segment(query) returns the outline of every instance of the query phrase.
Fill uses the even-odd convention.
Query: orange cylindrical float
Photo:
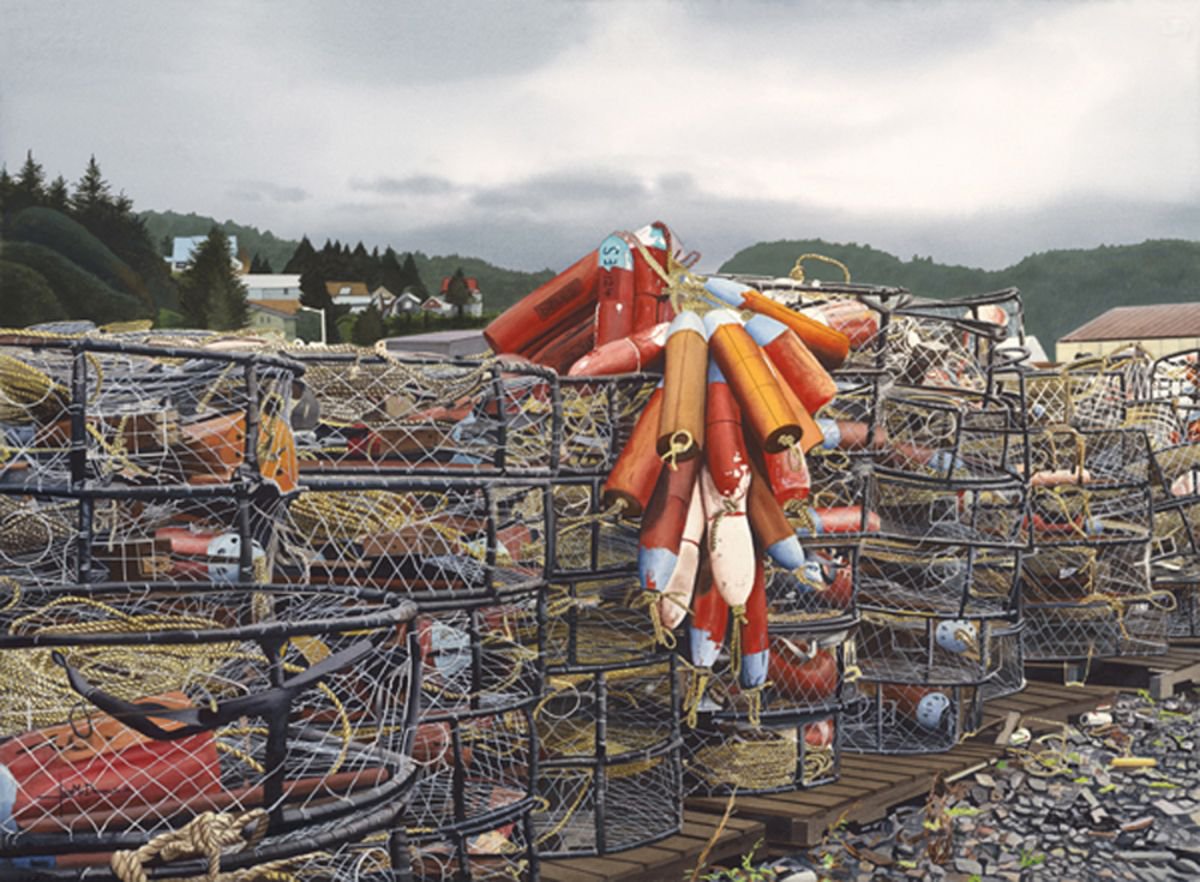
[[[656,451],[656,442],[663,398],[660,385],[652,394],[641,414],[627,442],[603,487],[603,504],[607,509],[621,500],[625,505],[622,515],[628,518],[640,517],[648,504],[652,495],[663,464]]]
[[[846,336],[854,349],[860,349],[878,334],[880,325],[878,312],[860,301],[852,298],[843,298],[829,301],[813,308],[814,312],[826,322],[830,328]]]
[[[657,480],[656,487],[642,519],[639,537],[638,567],[643,589],[649,591],[664,591],[669,582],[677,565],[701,458],[695,457],[680,463],[676,469],[663,469]]]
[[[795,424],[800,427],[799,439],[792,438],[787,446],[796,447],[806,453],[824,443],[824,437],[819,425],[799,400],[795,393],[768,359],[766,363],[775,379],[783,397],[786,401]],[[779,439],[784,442],[789,442],[788,436]]]
[[[634,329],[634,277],[633,254],[624,234],[612,234],[602,241],[598,249],[597,295],[594,345],[596,349],[607,343],[628,337]]]
[[[738,404],[718,365],[710,362],[707,391],[705,467],[699,476],[708,534],[706,545],[710,557],[715,585],[728,604],[735,608],[744,607],[753,586],[755,558],[754,537],[747,517],[747,508],[750,479],[749,457],[745,446]]]
[[[554,335],[544,340],[538,348],[529,353],[530,361],[552,368],[560,373],[566,373],[572,365],[592,349],[594,338],[594,314],[589,310],[573,315],[574,324],[559,327]]]
[[[753,586],[745,607],[744,622],[734,624],[740,628],[740,640],[741,666],[739,674],[739,684],[746,689],[755,689],[766,684],[771,654],[765,574],[765,564],[760,556],[755,562],[755,569]]]
[[[671,322],[666,345],[663,402],[656,451],[670,464],[698,456],[705,444],[705,404],[708,363],[708,349],[704,321],[693,311],[683,311]]]
[[[569,376],[603,376],[639,372],[650,369],[660,363],[666,346],[669,323],[665,322],[636,332],[598,347],[580,358],[569,370]]]
[[[658,271],[667,272],[669,248],[668,233],[665,225],[657,221],[633,233],[633,238],[642,248],[636,248],[633,255],[634,277],[634,329],[642,329],[668,319],[660,318],[660,305],[664,298],[665,281]]]
[[[745,419],[763,450],[767,452],[778,452],[793,445],[803,434],[791,401],[786,397],[766,357],[750,337],[735,314],[727,310],[715,310],[704,316],[711,353],[742,408]]]
[[[885,429],[880,426],[872,426],[862,421],[819,419],[818,426],[824,437],[824,446],[828,449],[857,450],[868,449],[883,449],[889,445]]]
[[[718,659],[728,626],[729,606],[716,586],[709,560],[705,558],[701,562],[698,573],[689,629],[689,644],[691,663],[699,668],[711,668]]]
[[[832,377],[795,332],[780,322],[766,315],[756,315],[745,324],[746,332],[760,346],[809,414],[814,415],[837,394],[837,386]]]
[[[744,284],[727,279],[709,278],[705,284],[706,291],[736,309],[744,309],[773,318],[792,329],[826,368],[832,370],[841,365],[849,353],[850,339],[839,331],[805,315],[796,312]]]
[[[839,676],[837,660],[833,652],[803,640],[793,640],[782,636],[775,639],[771,648],[769,676],[776,689],[794,702],[806,704],[821,704],[836,693]]]
[[[804,551],[790,523],[762,473],[751,458],[751,482],[747,507],[750,521],[757,542],[778,565],[789,570],[799,569],[805,562]]]
[[[524,297],[491,322],[482,333],[494,352],[525,354],[565,319],[577,312],[594,309],[598,267],[597,254],[593,251],[554,278]]]

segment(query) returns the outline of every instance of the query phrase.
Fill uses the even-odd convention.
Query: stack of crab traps
[[[854,648],[855,693],[844,714],[844,745],[847,750],[887,753],[917,753],[947,750],[980,725],[983,700],[1020,690],[1024,685],[1018,573],[1027,534],[1023,520],[1026,494],[1020,466],[1024,437],[1020,397],[999,392],[995,375],[1011,358],[1000,343],[1020,334],[1020,301],[1014,290],[936,304],[917,304],[906,293],[881,290],[854,295],[875,310],[878,330],[860,345],[857,358],[838,373],[843,393],[821,412],[822,451],[809,460],[813,481],[812,533],[819,533],[830,512],[851,512],[857,546],[856,599],[859,621]],[[821,293],[797,290],[796,297],[811,298]]]
[[[124,880],[201,873],[337,872],[367,849],[394,855],[404,846],[397,822],[416,777],[410,748],[418,691],[411,627],[415,606],[399,596],[355,585],[295,586],[279,583],[280,541],[287,501],[299,476],[288,422],[293,386],[304,368],[288,358],[205,347],[203,337],[97,331],[89,326],[6,332],[0,340],[0,508],[0,667],[5,685],[0,703],[0,874],[7,878]],[[374,863],[366,878],[391,879]]]
[[[1151,585],[1150,560],[1152,552],[1171,559],[1178,539],[1179,509],[1165,503],[1155,515],[1154,476],[1170,458],[1170,429],[1163,426],[1164,409],[1146,400],[1149,360],[1135,351],[1122,356],[1083,360],[1052,370],[1025,370],[1004,382],[1023,385],[1028,403],[1029,434],[1025,462],[1030,494],[1030,548],[1022,567],[1022,589],[1026,622],[1026,653],[1029,661],[1090,663],[1092,659],[1125,654],[1145,654],[1165,651],[1170,604]]]

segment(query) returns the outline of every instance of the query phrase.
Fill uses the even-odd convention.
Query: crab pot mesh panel
[[[618,509],[604,509],[602,496],[603,478],[556,479],[551,486],[554,524],[553,535],[554,545],[550,563],[552,577],[573,577],[636,572],[639,529],[637,521],[623,518]]]
[[[1019,552],[1015,550],[944,543],[918,543],[865,539],[859,554],[859,581],[857,598],[860,608],[950,620],[1004,617],[1016,612],[1018,601]]]
[[[969,481],[1018,474],[1023,466],[1024,431],[1007,401],[967,392],[915,389],[892,386],[881,397],[874,441],[878,461],[889,468],[946,481]]]
[[[402,472],[418,470],[518,474],[549,474],[555,465],[558,428],[557,392],[553,373],[537,366],[494,360],[457,360],[396,353],[377,354],[372,350],[341,347],[336,351],[306,348],[287,351],[305,366],[303,384],[292,416],[301,468],[306,471],[347,470]]]
[[[1144,476],[1150,483],[1156,501],[1162,501],[1200,496],[1200,443],[1187,443],[1171,446],[1154,448]]]
[[[1175,402],[1168,400],[1131,401],[1127,406],[1123,428],[1136,429],[1145,432],[1151,449],[1157,451],[1177,446],[1187,438],[1182,418]]]
[[[881,367],[891,378],[904,385],[988,392],[992,384],[992,369],[998,365],[997,346],[1006,339],[1006,328],[989,322],[930,312],[923,305],[920,309],[901,310],[891,314],[881,332]]]
[[[541,753],[537,786],[539,804],[533,815],[540,855],[600,855],[653,842],[678,832],[682,819],[679,706],[673,655],[667,654],[631,667],[550,671],[547,689],[535,712]]]
[[[274,491],[247,493],[238,487],[156,487],[85,489],[58,488],[33,495],[0,484],[0,574],[27,582],[50,584],[143,581],[174,582],[269,582],[278,549],[278,525],[282,517],[282,501]]]
[[[865,678],[895,682],[976,685],[983,683],[997,674],[1006,655],[1012,655],[1021,638],[1011,621],[990,619],[939,618],[863,609],[856,642],[858,664]]]
[[[280,568],[286,581],[302,584],[353,584],[387,588],[434,601],[451,597],[494,597],[543,584],[546,561],[546,486],[536,480],[493,482],[478,479],[391,477],[382,475],[352,479],[325,476],[308,478],[304,489],[288,500],[285,524],[281,528]]]
[[[997,660],[995,674],[981,684],[980,691],[984,700],[993,700],[1020,692],[1026,687],[1024,643],[1022,632],[1024,624],[1020,623],[1004,626],[996,623],[992,648]]]
[[[1174,403],[1189,424],[1195,416],[1189,414],[1200,402],[1200,350],[1193,349],[1179,351],[1158,359],[1149,368],[1149,389],[1146,398],[1170,400]]]
[[[868,495],[869,518],[866,532],[907,542],[941,542],[982,547],[1022,547],[1027,541],[1025,509],[1026,491],[1024,483],[1014,478],[975,482],[969,485],[931,480],[918,476],[878,469],[872,475]]]
[[[744,722],[709,719],[685,733],[685,789],[689,797],[723,795],[735,790],[741,795],[811,788],[836,781],[840,768],[839,758],[844,739],[840,711],[766,721],[757,727]]]
[[[1170,613],[1167,621],[1168,637],[1172,639],[1180,639],[1200,637],[1200,573],[1188,572],[1181,567],[1178,572],[1155,570],[1154,590],[1170,592],[1174,599],[1174,608]]]
[[[839,370],[833,374],[837,390],[835,397],[823,406],[816,415],[823,420],[848,423],[853,427],[862,427],[862,439],[874,438],[874,433],[865,430],[875,423],[880,388],[885,378],[880,372],[850,371]],[[858,439],[844,438],[837,432],[832,439],[826,438],[828,449],[839,448],[851,454],[870,447],[865,441],[862,449],[855,443]]]
[[[995,328],[999,330],[998,341],[1015,339],[1019,345],[1024,339],[1024,323],[1023,306],[1019,292],[1016,288],[1007,288],[993,292],[946,300],[925,300],[918,303],[901,304],[898,311],[919,313],[925,315],[977,324],[985,328]],[[977,360],[982,364],[995,355],[991,349],[981,346]],[[985,335],[981,342],[991,339],[991,335]]]
[[[651,617],[641,598],[641,587],[636,574],[602,577],[580,576],[556,579],[547,589],[547,610],[546,639],[542,657],[546,665],[553,669],[599,666],[621,667],[661,656]]]
[[[834,545],[808,540],[803,544],[807,563],[802,570],[792,571],[780,567],[768,560],[765,575],[769,622],[772,631],[800,628],[827,620],[843,617],[855,608],[856,587],[859,583],[858,545]]]
[[[660,377],[640,374],[611,377],[558,377],[561,400],[562,426],[559,464],[561,473],[585,475],[607,475],[623,448],[640,414],[658,382]]]
[[[1195,560],[1200,554],[1198,539],[1200,535],[1200,498],[1188,497],[1155,505],[1153,519],[1153,534],[1150,549],[1150,556],[1153,561],[1166,560],[1182,557]]]
[[[921,685],[860,680],[858,700],[847,705],[843,713],[843,749],[852,752],[899,754],[935,753],[950,750],[961,740],[976,731],[982,723],[982,694],[980,688],[973,686]]]
[[[421,882],[531,882],[539,878],[537,848],[528,809],[518,807],[466,828],[441,830],[421,835],[409,835],[408,855],[412,878]]]
[[[1040,547],[1022,559],[1022,590],[1025,621],[1025,650],[1028,660],[1049,661],[1163,651],[1170,599],[1151,588],[1146,542],[1127,542],[1123,544],[1091,545],[1064,545]]]
[[[349,589],[156,585],[41,588],[9,585],[0,614],[0,664],[6,688],[0,697],[0,764],[14,797],[5,804],[3,856],[88,854],[138,846],[206,811],[241,813],[262,808],[268,815],[270,836],[402,803],[413,771],[407,745],[416,705],[411,661],[401,627],[413,616],[413,606],[400,598]]]
[[[3,480],[9,487],[86,489],[121,487],[203,487],[270,484],[287,493],[296,481],[295,449],[288,419],[293,380],[302,369],[292,361],[263,355],[231,354],[200,349],[156,347],[103,338],[31,338],[10,332],[0,340],[0,462]]]

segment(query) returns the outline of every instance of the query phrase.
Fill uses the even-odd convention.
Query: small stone
[[[983,871],[983,867],[981,863],[971,858],[962,857],[954,859],[954,865],[955,869],[962,873],[970,875],[982,875]]]
[[[818,882],[818,878],[815,872],[808,870],[801,870],[780,879],[779,882]]]
[[[1164,863],[1172,861],[1176,859],[1175,853],[1171,851],[1159,851],[1138,850],[1134,851],[1119,851],[1116,855],[1117,859],[1123,861],[1143,863]]]
[[[990,775],[982,772],[975,774],[975,780],[981,785],[987,788],[992,788],[996,786],[996,780]]]
[[[1185,814],[1187,809],[1167,799],[1160,799],[1153,802],[1152,806],[1164,814],[1172,817]]]
[[[1035,777],[1030,777],[1028,780],[1028,786],[1034,791],[1040,793],[1046,792],[1048,788],[1047,782],[1041,778]]]

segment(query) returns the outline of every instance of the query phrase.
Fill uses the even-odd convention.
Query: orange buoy
[[[633,255],[634,277],[634,329],[643,329],[667,320],[659,317],[665,282],[656,269],[647,261],[646,254],[663,272],[667,272],[669,247],[667,227],[657,221],[633,233],[634,240],[641,245],[644,251],[635,248]]]
[[[612,234],[602,241],[598,249],[597,295],[594,346],[598,348],[610,342],[629,337],[634,328],[634,277],[633,254],[624,234]]]
[[[837,387],[832,377],[795,332],[780,322],[766,315],[756,315],[745,324],[746,331],[767,355],[773,365],[795,394],[809,415],[815,414],[837,394]]]
[[[704,321],[693,311],[683,311],[670,323],[666,347],[663,402],[656,451],[670,464],[697,457],[705,444],[705,395],[708,367],[708,349]]]
[[[800,435],[798,441],[794,439],[790,446],[799,448],[806,453],[814,448],[823,444],[824,436],[817,422],[809,413],[788,384],[771,363],[768,358],[766,363],[775,378],[783,397],[787,402],[794,420],[800,428]]]
[[[631,435],[604,485],[602,498],[604,507],[610,507],[619,501],[624,502],[623,516],[627,518],[640,517],[649,503],[663,465],[656,451],[656,442],[663,397],[661,384],[652,394],[635,425]]]
[[[758,543],[779,566],[788,570],[798,569],[805,564],[805,553],[791,525],[762,473],[755,465],[751,457],[751,482],[747,507],[751,526]]]
[[[701,460],[697,456],[680,463],[676,469],[663,469],[642,520],[639,537],[638,566],[640,579],[644,590],[661,592],[667,587],[677,565]]]
[[[791,446],[803,435],[792,401],[786,397],[766,357],[746,332],[737,316],[729,310],[714,310],[706,315],[704,320],[711,352],[741,408],[745,418],[762,449],[767,452],[778,452]]]
[[[524,297],[491,322],[482,333],[495,353],[512,353],[524,355],[564,320],[581,311],[594,311],[598,266],[597,253],[593,251],[554,278]]]
[[[706,410],[706,465],[699,476],[708,536],[707,543],[715,585],[730,607],[744,608],[753,586],[756,553],[747,511],[750,476],[749,458],[742,436],[741,417],[737,403],[718,365],[710,363]]]
[[[567,373],[571,376],[606,376],[627,373],[641,372],[650,369],[660,363],[666,346],[669,323],[663,322],[650,328],[637,331],[626,337],[605,344],[589,352],[575,363]]]
[[[845,334],[808,316],[796,312],[744,284],[727,279],[709,278],[705,284],[706,291],[736,309],[744,309],[773,318],[792,329],[826,368],[834,370],[844,362],[849,352],[850,340]]]
[[[854,349],[861,349],[878,334],[880,327],[878,312],[855,298],[842,298],[824,303],[812,308],[813,312],[823,320],[830,328],[845,335]]]

